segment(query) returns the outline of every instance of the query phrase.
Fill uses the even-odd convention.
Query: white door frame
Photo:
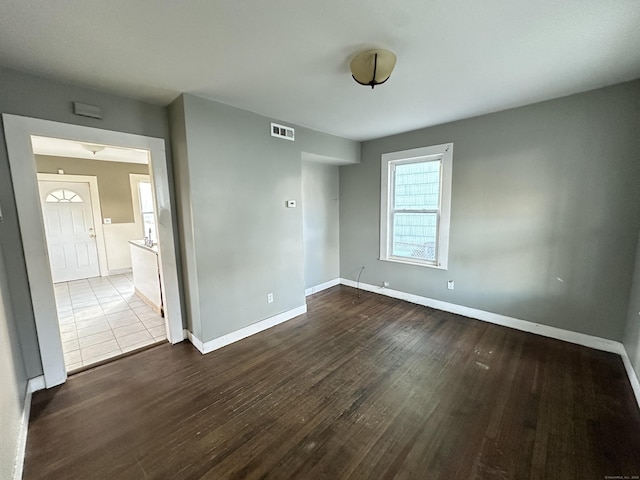
[[[96,235],[96,242],[98,258],[100,276],[104,276],[108,275],[108,267],[104,233],[102,225],[102,216],[97,177],[85,175],[59,174],[36,173],[38,181],[60,182],[79,183],[89,183],[94,227],[94,231]]]
[[[168,340],[173,344],[184,340],[180,294],[175,251],[174,230],[175,217],[171,207],[165,145],[163,139],[7,114],[2,114],[4,130],[23,246],[45,383],[48,388],[64,383],[67,378],[60,336],[55,299],[45,236],[37,179],[37,170],[31,142],[31,135],[68,139],[82,142],[117,146],[147,150],[149,154],[149,168],[154,180],[159,251],[160,274],[162,278],[162,290],[165,307],[165,322]]]

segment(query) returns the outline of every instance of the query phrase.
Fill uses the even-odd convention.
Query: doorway
[[[168,340],[160,308],[155,310],[144,303],[133,275],[129,241],[143,239],[143,225],[137,221],[140,201],[129,189],[131,174],[146,179],[149,193],[152,189],[147,158],[127,149],[90,145],[92,153],[80,158],[83,153],[83,145],[60,139],[32,137],[32,146],[36,162],[39,190],[65,365],[68,374],[136,350]],[[149,210],[147,221],[155,227],[154,199],[149,194],[145,208]],[[155,277],[158,291],[161,287],[157,273]],[[103,225],[103,219],[109,222]]]
[[[170,201],[169,183],[164,143],[162,139],[11,115],[3,114],[4,129],[10,165],[30,287],[45,386],[48,388],[66,382],[66,373],[60,328],[55,300],[54,285],[48,258],[44,224],[32,145],[32,137],[37,136],[65,139],[97,145],[115,145],[139,150],[149,157],[149,173],[154,181],[157,217],[159,275],[162,279],[162,291],[165,315],[162,325],[170,342],[177,343],[184,339],[181,304],[176,263],[174,231],[175,218]]]

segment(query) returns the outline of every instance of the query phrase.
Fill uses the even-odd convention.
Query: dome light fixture
[[[94,156],[98,153],[105,149],[105,146],[102,145],[92,144],[81,143],[81,145],[84,149],[89,151],[89,152],[93,153]]]
[[[373,89],[375,86],[386,82],[389,78],[396,64],[396,56],[393,52],[383,49],[373,49],[359,53],[351,60],[350,69],[353,77],[356,82],[362,85],[369,86]]]

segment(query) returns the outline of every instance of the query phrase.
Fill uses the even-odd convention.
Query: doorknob
[[[94,234],[90,234],[89,236],[90,238],[94,238],[97,236]]]

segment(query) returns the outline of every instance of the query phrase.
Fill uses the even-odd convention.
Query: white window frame
[[[449,240],[451,203],[452,170],[453,154],[453,143],[444,144],[401,151],[382,154],[381,183],[380,243],[380,260],[447,270],[448,266]],[[438,210],[436,256],[435,262],[424,261],[405,257],[391,255],[392,216],[391,208],[392,204],[394,170],[396,165],[406,163],[413,163],[441,159],[440,205]]]
[[[135,174],[129,173],[130,180],[130,184],[132,196],[132,201],[134,213],[134,222],[141,233],[143,238],[147,237],[147,232],[144,231],[144,222],[143,213],[152,213],[150,212],[143,212],[141,202],[139,190],[139,183],[150,183],[152,188],[152,195],[154,192],[153,183],[150,175],[144,174]],[[153,211],[154,215],[156,227],[156,237],[157,235],[157,216]],[[155,199],[155,193],[154,196],[154,205],[156,204]],[[153,240],[157,242],[157,238]]]

